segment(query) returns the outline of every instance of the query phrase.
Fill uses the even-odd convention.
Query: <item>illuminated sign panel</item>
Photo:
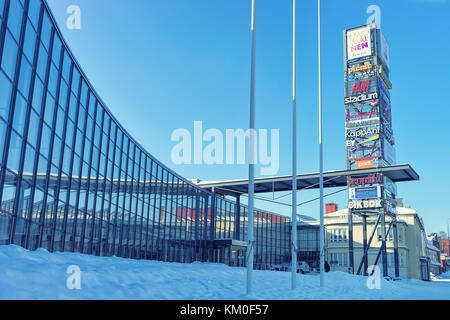
[[[366,160],[362,160],[356,161],[356,168],[357,170],[361,169],[365,169],[374,168],[374,161],[373,159],[370,159]]]
[[[372,117],[374,118],[363,119],[348,121],[346,125],[347,128],[351,128],[364,127],[373,126],[379,123],[380,118],[378,117]]]
[[[363,26],[365,27],[358,28],[353,30],[347,31],[347,59],[350,60],[364,57],[372,55],[371,32],[370,26]]]
[[[374,199],[381,198],[381,187],[379,186],[374,186],[372,187],[371,187],[349,188],[349,199],[351,200],[370,199]]]

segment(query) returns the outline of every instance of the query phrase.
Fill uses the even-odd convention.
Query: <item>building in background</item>
[[[419,216],[416,211],[410,208],[397,207],[399,266],[401,277],[409,278],[422,279],[420,271],[420,258],[426,255],[426,240],[424,225],[422,220]],[[330,265],[332,271],[339,271],[348,272],[349,268],[348,241],[348,209],[343,209],[338,211],[325,215],[325,226],[326,234],[325,238],[326,258]],[[363,226],[361,218],[354,217],[353,231],[354,241],[354,256],[355,262],[361,261],[363,254]],[[386,238],[388,274],[393,277],[395,273],[394,264],[394,241],[392,228]],[[369,266],[373,265],[380,249],[381,245],[381,229],[379,225],[375,232],[371,247],[368,252]],[[369,236],[372,234],[376,220],[376,217],[367,218],[367,232]],[[383,265],[380,259],[378,266]],[[386,219],[387,226],[390,221]],[[355,267],[359,267],[358,263]]]
[[[430,268],[429,266],[430,272],[434,275],[438,275],[442,273],[441,254],[441,252],[439,246],[439,240],[438,236],[434,232],[434,234],[427,236],[426,247],[426,254],[430,259]]]

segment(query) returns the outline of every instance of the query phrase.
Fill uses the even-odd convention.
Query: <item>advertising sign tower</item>
[[[348,177],[349,245],[350,272],[354,272],[367,274],[368,266],[368,252],[373,236],[367,242],[367,218],[376,221],[373,233],[380,227],[381,233],[381,247],[375,260],[370,264],[382,266],[383,276],[388,276],[386,245],[386,235],[390,232],[394,233],[394,244],[395,276],[399,277],[396,208],[396,186],[388,177],[384,176],[376,169],[396,164],[395,147],[395,141],[392,126],[392,120],[390,92],[392,85],[389,79],[390,65],[389,46],[380,29],[374,24],[370,24],[344,31],[344,61],[345,75],[344,86],[345,124],[347,169],[352,171],[352,175]],[[361,217],[363,225],[363,255],[357,270],[355,270],[353,246],[353,219],[355,215]]]

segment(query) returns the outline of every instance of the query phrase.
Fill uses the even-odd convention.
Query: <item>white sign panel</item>
[[[371,30],[369,26],[365,26],[354,30],[347,31],[347,59],[350,60],[360,58],[371,55],[372,51],[371,42]]]

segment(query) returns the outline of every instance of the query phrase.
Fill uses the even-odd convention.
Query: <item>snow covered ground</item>
[[[191,264],[168,263],[153,261],[141,261],[110,257],[97,257],[73,253],[50,253],[42,249],[32,252],[17,246],[0,246],[0,299],[136,299],[205,300],[214,299],[223,300],[266,299],[270,300],[281,299],[444,299],[450,299],[450,282],[444,281],[423,282],[416,280],[386,281],[381,279],[381,289],[367,289],[367,278],[334,271],[325,275],[325,289],[320,289],[318,275],[298,275],[298,288],[292,292],[290,288],[290,274],[286,272],[266,271],[254,271],[254,294],[250,296],[245,294],[246,269],[242,268],[233,268],[218,264],[195,263]],[[69,278],[69,286],[76,284],[76,273],[66,273],[77,269],[69,267],[74,265],[80,268],[80,289],[68,289],[67,284]]]

